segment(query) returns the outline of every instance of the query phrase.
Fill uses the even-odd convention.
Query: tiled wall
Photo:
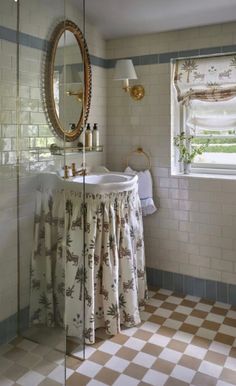
[[[57,7],[49,1],[25,0],[20,4],[20,39],[19,66],[20,70],[19,89],[20,96],[19,105],[19,115],[16,114],[17,108],[16,94],[17,86],[16,77],[17,55],[16,34],[16,2],[8,0],[0,3],[0,74],[1,78],[0,87],[0,176],[1,180],[0,189],[0,322],[11,317],[11,330],[8,323],[0,324],[1,335],[5,337],[13,334],[16,327],[16,318],[12,316],[17,312],[17,205],[16,150],[20,151],[21,160],[19,192],[20,248],[20,287],[21,309],[29,304],[29,265],[32,247],[34,210],[36,178],[38,172],[46,169],[57,168],[63,164],[63,160],[51,156],[48,151],[36,152],[29,149],[35,147],[47,147],[53,142],[58,141],[50,129],[44,113],[41,95],[42,62],[45,54],[44,47],[45,42],[57,21],[62,19],[64,15],[64,0],[57,0]],[[89,119],[91,123],[97,122],[100,129],[101,143],[105,143],[106,121],[106,74],[104,68],[93,65],[93,58],[100,57],[105,57],[105,44],[98,32],[92,25],[86,22],[86,39],[92,58],[92,77],[93,91]],[[66,0],[66,17],[72,20],[82,27],[82,18],[77,9]],[[104,164],[105,152],[88,154],[86,158],[87,165],[92,165]],[[82,155],[66,156],[66,163],[76,162],[79,167],[82,161]]]
[[[139,80],[130,82],[144,84],[146,93],[145,98],[139,102],[132,101],[122,90],[121,83],[112,80],[113,69],[108,70],[107,145],[107,164],[109,168],[116,170],[123,170],[125,166],[124,160],[129,151],[141,145],[151,156],[154,187],[154,200],[160,203],[160,210],[144,220],[147,267],[222,282],[236,284],[236,244],[235,240],[236,232],[236,181],[200,178],[178,178],[170,176],[170,58],[175,57],[229,51],[236,51],[236,22],[227,24],[161,33],[107,41],[107,58],[133,57]],[[133,159],[133,167],[137,166],[137,162],[145,164],[145,159]]]
[[[219,282],[236,283],[236,206],[235,202],[236,182],[232,181],[212,179],[178,178],[170,176],[170,70],[169,59],[174,56],[225,51],[236,43],[235,23],[141,36],[104,42],[95,27],[87,23],[86,36],[93,66],[93,92],[89,123],[98,122],[100,128],[101,140],[107,152],[107,167],[114,170],[123,170],[125,166],[124,160],[129,151],[140,145],[151,154],[155,201],[160,203],[160,208],[157,213],[145,219],[145,237],[148,267],[179,274],[193,276]],[[20,47],[20,88],[19,141],[22,159],[20,186],[20,210],[21,304],[22,308],[28,305],[29,295],[29,263],[32,244],[32,240],[35,182],[32,174],[61,162],[46,153],[29,152],[29,147],[47,146],[56,139],[49,128],[42,108],[40,86],[43,42],[48,36],[49,29],[63,13],[62,1],[58,0],[58,8],[45,1],[28,0],[23,3],[21,10],[21,37],[23,43]],[[16,105],[16,48],[14,31],[16,27],[15,1],[1,2],[0,9],[0,25],[11,29],[0,28],[1,75],[0,94],[1,99],[0,120],[1,127],[0,196],[0,321],[16,313],[17,274],[16,191],[16,171],[15,166],[17,128]],[[114,58],[133,57],[140,83],[145,86],[146,94],[142,101],[134,102],[122,91],[120,82],[114,82],[112,78]],[[87,163],[91,165],[104,164],[106,153],[87,155]],[[67,17],[80,24],[82,18],[73,7],[67,6]],[[142,164],[146,160],[138,158],[132,163],[134,167]],[[173,275],[163,274],[163,286]],[[76,156],[77,163],[81,164],[81,156]],[[74,159],[69,156],[65,162],[69,163]],[[236,50],[234,45],[231,50]]]

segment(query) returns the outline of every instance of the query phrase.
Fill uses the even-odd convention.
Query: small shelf
[[[102,146],[92,147],[87,147],[83,148],[75,147],[67,147],[55,149],[50,149],[52,155],[54,155],[63,156],[65,152],[66,153],[83,153],[84,149],[86,153],[97,152],[102,152],[103,150],[103,146],[101,145]]]
[[[51,155],[56,156],[63,156],[65,153],[70,154],[78,153],[82,154],[85,149],[86,154],[87,153],[98,152],[103,152],[103,145],[99,145],[101,146],[93,147],[88,147],[84,148],[68,146],[62,147],[57,146],[48,148],[46,147],[38,147],[30,148],[29,151],[34,152],[42,152],[46,151],[51,153]]]

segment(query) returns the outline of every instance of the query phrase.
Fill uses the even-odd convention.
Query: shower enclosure
[[[66,0],[57,0],[53,2],[32,0],[9,0],[0,2],[0,41],[1,55],[0,62],[1,74],[0,93],[1,99],[0,122],[1,133],[0,162],[0,227],[0,343],[0,382],[9,379],[15,382],[21,378],[33,385],[36,378],[39,383],[47,378],[65,385],[66,377],[70,376],[70,368],[66,370],[66,353],[84,358],[84,350],[83,325],[80,330],[82,334],[72,341],[68,339],[65,326],[66,308],[65,294],[66,262],[66,255],[62,254],[59,267],[57,259],[59,251],[55,251],[54,258],[49,259],[46,251],[35,251],[36,237],[44,237],[45,228],[40,228],[40,220],[37,216],[38,211],[45,214],[45,207],[40,206],[40,173],[47,171],[63,171],[64,165],[70,164],[76,156],[81,163],[81,155],[72,156],[66,151],[67,143],[65,138],[61,139],[51,130],[45,110],[43,91],[43,72],[48,41],[52,29],[57,23],[67,19],[73,19],[83,31],[84,19],[72,3]],[[66,47],[70,44],[65,36],[60,45],[61,60],[60,69],[61,73],[65,73],[68,51]],[[53,155],[49,149],[54,142],[63,149],[61,157]],[[35,273],[35,266],[38,262],[37,257],[39,255],[42,270],[40,280]],[[52,287],[59,284],[60,299],[56,298]],[[61,81],[59,85],[60,93],[66,95],[65,82]],[[56,236],[60,238],[60,224],[52,229]],[[62,97],[61,108],[67,107],[68,99]],[[34,295],[41,307],[32,310],[35,300]],[[48,315],[43,323],[39,313]],[[37,291],[40,285],[43,290],[38,298]],[[84,317],[82,308],[80,318],[83,324]],[[60,307],[60,318],[55,316]],[[83,80],[83,67],[79,73]],[[19,366],[17,374],[15,363]],[[83,99],[78,103],[83,103]]]

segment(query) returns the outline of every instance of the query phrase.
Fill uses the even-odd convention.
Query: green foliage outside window
[[[192,162],[197,155],[201,155],[205,150],[207,147],[209,143],[209,139],[207,140],[208,142],[199,146],[191,146],[191,144],[194,138],[194,136],[187,136],[183,130],[180,134],[174,137],[174,145],[178,148],[179,152],[179,162],[183,162],[189,164]]]

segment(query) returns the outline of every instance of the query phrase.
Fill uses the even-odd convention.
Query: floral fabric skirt
[[[140,323],[140,310],[144,304],[147,297],[142,215],[137,188],[131,191],[119,193],[99,194],[85,194],[85,201],[82,193],[60,190],[37,190],[35,221],[34,244],[31,266],[31,283],[30,316],[32,323],[39,323],[49,326],[58,326],[65,327],[68,335],[80,338],[84,337],[86,343],[95,343],[95,328],[104,326],[108,334],[117,334],[120,330],[122,324],[129,327]]]

